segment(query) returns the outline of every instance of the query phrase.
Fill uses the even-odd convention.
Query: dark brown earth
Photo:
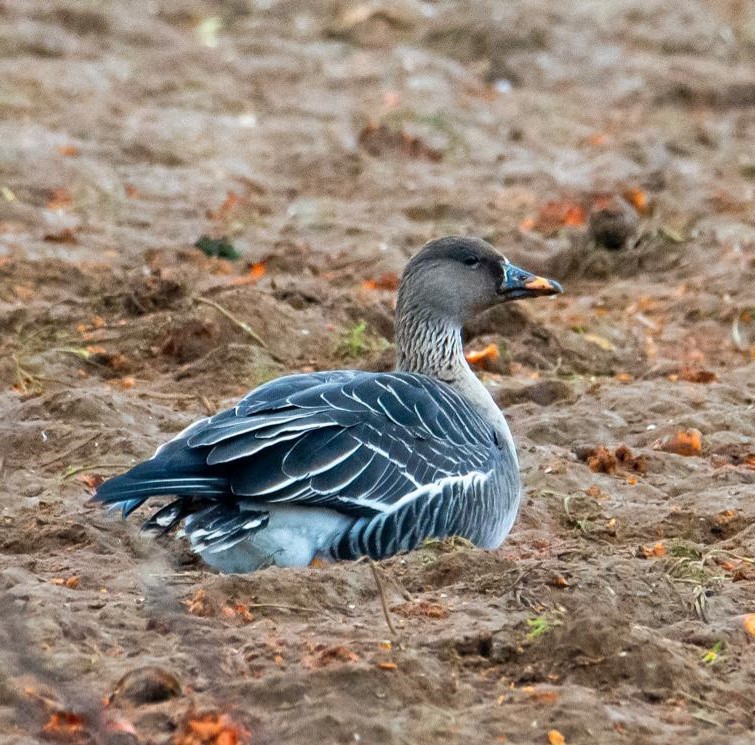
[[[301,3],[270,0],[1,0],[0,22],[0,741],[130,743],[554,743],[744,745],[755,735],[755,547],[755,6],[745,0],[430,2]],[[513,534],[499,551],[484,553],[451,541],[384,562],[379,569],[396,636],[386,626],[370,565],[363,563],[222,577],[202,568],[178,541],[150,539],[85,502],[99,478],[124,470],[189,421],[230,404],[252,386],[283,372],[349,366],[383,370],[392,364],[392,311],[396,278],[412,250],[447,232],[481,235],[525,266],[562,281],[566,295],[495,310],[469,325],[469,350],[497,343],[502,354],[480,373],[507,412],[521,455],[525,502]],[[241,255],[237,261],[207,257],[192,245],[202,235],[228,238]]]

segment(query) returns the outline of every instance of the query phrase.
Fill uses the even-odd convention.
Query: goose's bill
[[[502,263],[503,276],[498,289],[498,293],[503,301],[532,297],[559,294],[563,292],[562,286],[556,280],[543,278],[509,263]]]

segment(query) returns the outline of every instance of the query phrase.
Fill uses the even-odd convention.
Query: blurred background
[[[295,2],[268,0],[1,0],[0,5],[0,520],[0,585],[7,594],[6,651],[0,654],[0,722],[15,739],[120,736],[124,742],[282,742],[530,742],[745,743],[752,734],[752,606],[755,502],[755,4],[746,0],[598,0]],[[527,269],[561,280],[567,292],[554,300],[497,308],[465,329],[470,359],[510,419],[522,458],[526,503],[511,539],[494,555],[446,545],[385,563],[390,599],[404,641],[387,640],[371,573],[365,565],[227,578],[205,573],[177,543],[156,544],[84,505],[89,492],[103,477],[124,469],[198,416],[211,414],[262,381],[290,371],[351,367],[388,370],[393,364],[393,308],[398,278],[408,257],[427,240],[449,233],[480,235]],[[119,677],[149,663],[177,680],[143,678],[118,688]],[[168,703],[142,701],[151,684]],[[120,690],[107,712],[98,702]]]

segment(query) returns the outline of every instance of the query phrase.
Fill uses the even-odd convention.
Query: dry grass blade
[[[267,350],[267,345],[261,337],[244,321],[240,319],[221,305],[211,299],[200,296],[194,296],[193,301],[204,304],[214,308],[229,320],[241,329],[261,347]]]
[[[125,470],[128,467],[121,463],[103,463],[99,464],[87,464],[67,469],[63,476],[61,477],[61,481],[65,481],[82,472],[91,471],[116,470],[123,469]]]
[[[375,562],[371,559],[369,559],[370,567],[377,586],[382,609],[386,622],[390,632],[393,636],[399,636],[392,622],[385,594],[384,587]]]

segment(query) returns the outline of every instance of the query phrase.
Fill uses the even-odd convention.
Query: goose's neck
[[[436,378],[452,386],[473,405],[476,410],[498,431],[502,426],[509,432],[502,414],[487,390],[470,368],[464,356],[460,324],[422,310],[410,312],[398,312],[396,330],[397,352],[397,367],[399,371],[418,373]]]

